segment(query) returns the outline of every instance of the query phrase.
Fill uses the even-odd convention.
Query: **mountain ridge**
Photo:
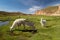
[[[30,14],[26,14],[21,12],[10,12],[0,11],[0,15],[3,16],[11,16],[22,15],[28,15]]]

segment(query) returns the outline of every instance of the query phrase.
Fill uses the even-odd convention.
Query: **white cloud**
[[[42,8],[39,6],[33,6],[27,10],[29,10],[29,12],[33,12],[37,10],[40,10]]]
[[[49,6],[59,6],[60,4],[60,3],[56,3],[51,5]]]
[[[53,6],[59,6],[60,4],[56,4]]]
[[[55,4],[52,6],[59,6],[60,4]]]

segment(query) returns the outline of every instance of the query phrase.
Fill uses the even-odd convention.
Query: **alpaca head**
[[[10,29],[10,31],[14,28],[11,26]]]

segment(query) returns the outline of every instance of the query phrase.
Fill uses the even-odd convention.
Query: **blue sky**
[[[36,11],[37,10],[43,9],[44,8],[48,6],[55,6],[60,4],[60,0],[0,0],[0,11],[4,11],[13,12],[21,12],[28,13],[32,13]]]

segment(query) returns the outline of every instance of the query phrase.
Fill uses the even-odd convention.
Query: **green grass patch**
[[[52,17],[54,16],[37,16],[33,15],[35,16],[30,15],[32,16],[28,15],[30,16],[26,16],[22,15],[24,16],[20,15],[22,16],[12,16],[0,17],[1,20],[3,21],[7,21],[8,19],[9,23],[6,25],[0,26],[0,40],[60,40],[60,17],[58,16],[54,17],[56,16]],[[10,34],[9,29],[15,19],[19,19],[17,18],[24,18],[28,19],[36,24],[35,25],[35,26],[37,30],[37,33],[34,34],[30,32],[26,32],[18,31],[14,31],[14,33]],[[41,17],[47,20],[46,26],[49,26],[46,28],[47,27],[42,27],[40,23],[40,19]],[[21,25],[19,29],[21,29],[21,30],[25,28],[22,26]],[[26,29],[30,29],[31,28],[27,26]],[[16,26],[13,30],[18,29]]]

